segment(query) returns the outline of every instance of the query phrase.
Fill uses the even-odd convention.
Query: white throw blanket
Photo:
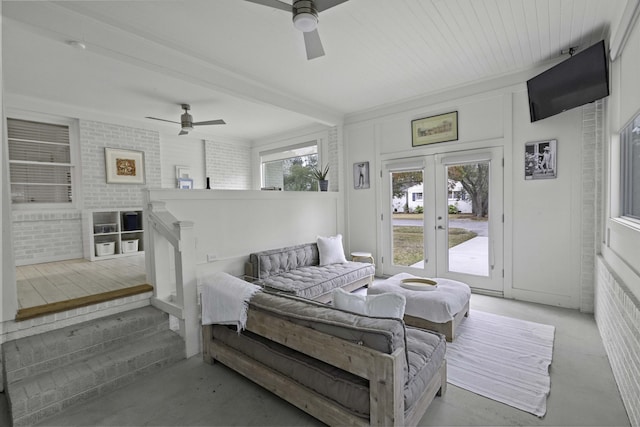
[[[202,325],[217,324],[233,324],[237,325],[238,332],[245,328],[247,318],[248,302],[255,293],[260,291],[262,288],[223,272],[219,272],[202,279]]]

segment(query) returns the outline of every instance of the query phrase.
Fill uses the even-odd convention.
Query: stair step
[[[75,404],[94,398],[130,383],[142,375],[157,371],[166,366],[184,358],[184,341],[175,333],[167,329],[141,338],[120,347],[113,347],[105,351],[100,351],[87,357],[78,359],[69,364],[8,384],[7,393],[15,426],[32,425],[45,419]]]
[[[52,331],[47,333],[27,337],[5,343],[3,347],[7,384],[64,366],[83,358],[106,351],[113,347],[118,347],[138,340],[148,334],[168,329],[168,315],[152,307],[146,307],[129,311]]]

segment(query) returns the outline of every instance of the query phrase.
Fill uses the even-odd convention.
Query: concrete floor
[[[546,416],[541,418],[450,385],[445,396],[436,398],[419,424],[426,426],[505,426],[528,425],[565,426],[629,426],[629,421],[624,408],[593,317],[576,311],[473,294],[470,308],[556,326],[554,356],[551,368],[551,388]],[[312,426],[321,424],[309,416],[219,364],[206,366],[197,356],[181,362],[162,372],[146,377],[131,385],[111,394],[69,409],[65,413],[48,420],[41,425],[49,426],[202,426],[209,425]],[[5,403],[0,403],[0,425],[8,422]]]

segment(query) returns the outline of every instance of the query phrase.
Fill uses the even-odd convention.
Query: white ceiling
[[[320,13],[319,32],[327,55],[307,61],[301,33],[293,28],[289,13],[241,0],[191,0],[187,1],[2,1],[2,54],[5,94],[9,100],[35,98],[59,105],[71,106],[77,117],[108,116],[125,123],[178,133],[178,126],[145,119],[146,115],[178,121],[181,103],[190,103],[195,121],[223,118],[228,125],[200,127],[194,136],[224,139],[253,140],[319,125],[333,126],[341,123],[345,116],[559,61],[561,50],[574,46],[585,48],[610,35],[617,27],[627,0],[352,0]],[[84,42],[86,51],[69,46],[69,40]]]

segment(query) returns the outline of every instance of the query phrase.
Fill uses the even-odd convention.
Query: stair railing
[[[145,257],[147,276],[154,286],[153,296],[150,301],[153,306],[175,317],[178,321],[180,335],[185,341],[186,358],[200,353],[200,330],[198,310],[194,225],[192,221],[179,221],[167,210],[164,202],[156,201],[150,201],[145,212],[147,228],[149,232],[145,234],[147,239],[145,253]]]

